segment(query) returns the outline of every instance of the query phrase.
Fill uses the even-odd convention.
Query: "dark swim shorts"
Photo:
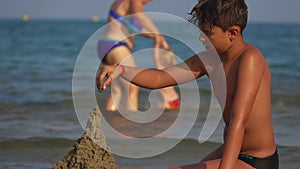
[[[255,157],[242,154],[239,155],[238,159],[244,162],[257,169],[278,169],[279,167],[279,159],[277,151],[277,148],[275,152],[273,155],[272,155],[268,157],[262,158]]]

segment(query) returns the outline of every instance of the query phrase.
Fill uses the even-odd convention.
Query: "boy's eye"
[[[202,30],[202,31],[206,36],[210,36],[212,34],[211,31],[207,30]]]
[[[212,34],[212,30],[211,29],[203,28],[201,30],[206,36],[210,36]]]

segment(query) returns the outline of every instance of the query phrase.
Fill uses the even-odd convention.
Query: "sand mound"
[[[51,169],[120,169],[115,162],[113,155],[109,148],[107,146],[105,138],[103,133],[101,129],[101,114],[98,108],[94,108],[90,113],[85,132],[75,143],[69,150],[66,154],[62,161],[58,161],[56,166]]]

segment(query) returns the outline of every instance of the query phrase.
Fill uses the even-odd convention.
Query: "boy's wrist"
[[[115,64],[115,65],[117,68],[118,69],[119,67],[120,71],[119,69],[120,72],[117,77],[123,76],[124,75],[126,70],[125,71],[125,66],[120,64]]]

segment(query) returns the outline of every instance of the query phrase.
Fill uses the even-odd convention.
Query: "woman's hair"
[[[219,27],[224,31],[225,31],[230,27],[235,25],[240,27],[242,33],[246,26],[248,17],[248,8],[244,0],[199,0],[199,1],[193,8],[189,14],[193,16],[188,20],[193,23],[194,23],[198,22],[199,27],[207,26],[208,25],[212,28],[213,26],[217,26]]]

